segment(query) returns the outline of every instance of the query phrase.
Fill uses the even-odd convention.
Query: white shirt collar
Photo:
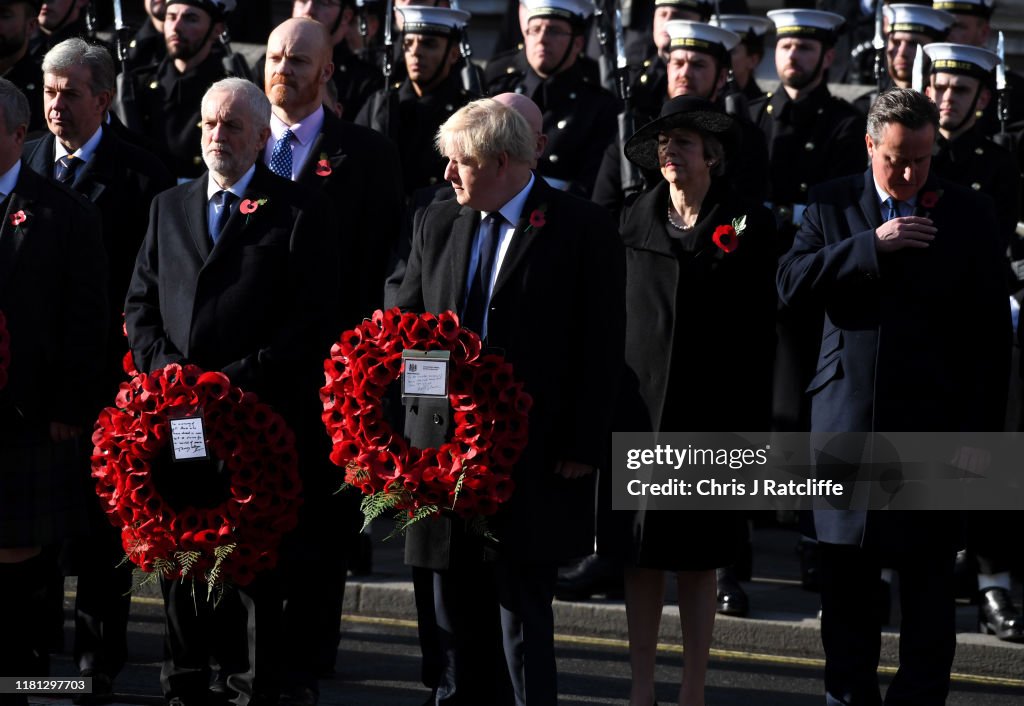
[[[86,163],[92,157],[102,137],[102,124],[87,141],[78,149],[70,154]],[[69,153],[59,140],[55,138],[55,151],[54,162],[55,162]]]
[[[503,216],[506,222],[515,228],[519,221],[528,196],[535,182],[535,175],[531,172],[530,179],[523,189],[503,206],[499,209],[499,213]],[[490,214],[486,212],[482,212],[483,218]]]
[[[282,137],[286,129],[290,129],[296,140],[303,146],[309,145],[319,134],[324,123],[324,110],[321,104],[315,111],[302,120],[290,125],[285,124],[275,113],[271,115],[271,129],[274,143]]]
[[[21,168],[21,160],[19,159],[9,170],[0,177],[0,198],[5,198],[9,195],[14,192]]]
[[[872,176],[874,184],[880,203],[884,205],[889,198],[894,198],[880,186],[877,180]],[[900,203],[904,203],[909,205],[912,208],[916,207],[917,196],[916,194],[908,200],[900,200]]]
[[[239,197],[243,197],[254,175],[256,166],[255,162],[240,179],[231,187],[227,190]],[[209,173],[207,192],[207,200],[210,201],[214,195],[220,191],[225,190],[215,180],[212,173]]]

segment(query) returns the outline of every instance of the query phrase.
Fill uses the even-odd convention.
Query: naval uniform
[[[418,96],[409,78],[392,86],[397,98],[397,112],[388,118],[380,113],[388,103],[384,91],[378,91],[365,104],[355,120],[357,124],[372,128],[394,140],[398,146],[402,161],[403,187],[407,197],[417,189],[442,182],[447,160],[438,153],[433,144],[438,128],[457,110],[475,98],[463,88],[460,75],[454,70],[435,88],[422,96]]]
[[[590,197],[604,152],[617,133],[618,100],[591,78],[583,65],[578,62],[567,69],[544,79],[527,66],[499,77],[487,84],[487,93],[491,96],[506,92],[516,92],[530,97],[542,111],[544,132],[548,139],[547,148],[538,163],[537,171],[546,178],[558,180],[578,195]]]

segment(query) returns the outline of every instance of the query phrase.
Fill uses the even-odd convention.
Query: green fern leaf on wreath
[[[414,524],[436,513],[439,508],[435,505],[427,505],[419,508],[412,517],[408,517],[407,514],[401,513],[396,516],[396,524],[395,529],[384,539],[386,541],[396,536],[403,534]]]
[[[372,521],[388,510],[394,508],[402,498],[401,494],[397,492],[380,492],[369,496],[365,496],[361,503],[360,510],[364,516],[363,531],[372,523]]]
[[[181,551],[175,552],[174,557],[175,560],[181,568],[181,576],[186,577],[201,557],[201,552],[196,549],[191,551]]]
[[[237,547],[237,543],[232,542],[228,544],[219,546],[214,549],[214,554],[215,560],[206,578],[208,586],[207,601],[211,598],[215,585],[221,584],[221,568],[223,563]],[[215,603],[219,602],[219,597]]]

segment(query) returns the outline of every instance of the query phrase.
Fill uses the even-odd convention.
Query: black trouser
[[[826,656],[825,680],[826,702],[830,706],[877,706],[882,703],[877,676],[881,627],[874,597],[883,561],[878,554],[860,547],[820,542],[822,598],[821,636]],[[884,703],[891,706],[942,706],[948,694],[951,668],[955,650],[955,607],[953,581],[954,550],[950,549],[933,549],[885,557],[884,565],[899,571],[900,602],[902,615],[899,649],[900,666],[888,689]]]
[[[47,563],[41,555],[16,563],[0,563],[0,621],[3,625],[3,636],[0,640],[0,676],[19,677],[40,677],[48,675],[35,673],[37,663],[33,649],[38,642],[38,632],[40,628],[36,612],[31,609],[40,599],[41,594],[46,588]],[[22,706],[27,703],[27,696],[0,693],[0,706]]]
[[[281,639],[281,600],[277,577],[274,572],[266,572],[245,587],[227,587],[218,605],[207,599],[207,584],[198,581],[161,579],[166,618],[165,659],[161,673],[161,683],[166,699],[180,698],[186,703],[205,703],[209,686],[211,657],[217,658],[229,692],[228,697],[238,706],[246,706],[257,697],[275,701],[278,692]]]

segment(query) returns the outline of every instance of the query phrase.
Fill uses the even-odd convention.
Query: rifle
[[[617,93],[615,75],[615,61],[611,46],[612,28],[608,25],[614,21],[604,8],[601,0],[594,0],[594,21],[597,33],[598,42],[601,49],[599,60],[600,81],[602,86],[610,92]],[[610,3],[614,8],[614,2]]]
[[[622,107],[617,119],[620,145],[624,145],[635,130],[635,118],[632,105],[628,63],[626,58],[622,15],[616,0],[605,0],[608,4],[603,8],[599,2],[595,1],[595,16],[597,20],[598,36],[602,49],[601,58],[602,83],[618,96]],[[625,194],[641,190],[643,185],[641,175],[637,167],[631,162],[623,157],[620,163],[620,173],[621,187]]]
[[[1008,128],[1010,109],[1010,88],[1007,82],[1006,73],[1007,69],[1005,61],[1005,42],[1004,33],[999,31],[996,52],[999,58],[999,62],[996,67],[997,113],[1001,131],[992,137],[993,141],[1003,147],[1012,151],[1013,147],[1013,140]]]
[[[874,76],[878,95],[883,92],[885,85],[885,78],[887,74],[886,65],[886,42],[883,27],[884,0],[875,0],[876,4],[875,13],[875,33],[872,42],[872,46],[875,52],[874,63]]]
[[[244,78],[251,81],[252,77],[250,68],[243,55],[233,52],[230,43],[230,35],[225,23],[225,27],[219,38],[221,44],[224,52],[222,59],[222,65],[226,73],[230,76]]]
[[[385,11],[384,40],[384,51],[382,69],[384,81],[384,89],[372,95],[370,112],[371,120],[371,127],[382,134],[392,139],[397,138],[397,124],[398,106],[397,93],[393,88],[391,82],[393,47],[393,32],[394,4],[393,0],[386,0]]]
[[[122,0],[113,0],[113,8],[115,28],[115,58],[121,69],[117,75],[115,81],[117,96],[114,112],[123,124],[130,130],[141,131],[142,127],[142,121],[137,108],[135,93],[135,87],[126,61],[127,53],[127,37],[129,30],[125,24],[123,18]]]
[[[480,78],[480,74],[478,70],[471,60],[472,55],[472,51],[468,36],[468,23],[460,33],[460,52],[464,62],[460,75],[463,88],[472,95],[477,96],[483,95],[483,89]],[[450,5],[451,9],[456,10],[460,10],[457,0],[451,0]]]
[[[726,91],[724,92],[723,103],[726,113],[732,116],[745,120],[749,119],[749,103],[736,81],[730,62],[730,67],[727,73]],[[721,20],[720,5],[719,0],[714,0],[714,10],[711,24],[718,27],[723,27]]]

